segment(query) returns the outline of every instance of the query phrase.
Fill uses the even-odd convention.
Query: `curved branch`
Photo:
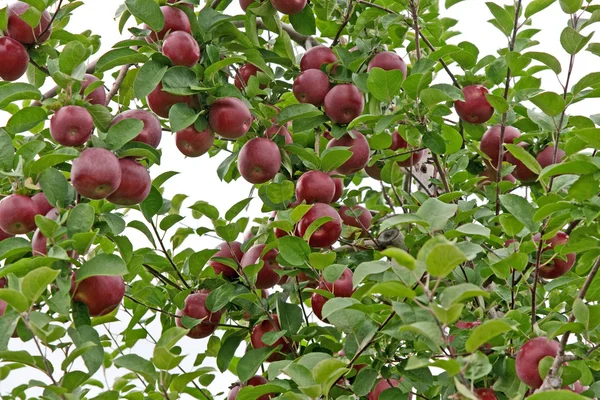
[[[105,105],[108,106],[108,105],[112,99],[116,94],[117,93],[129,70],[133,65],[134,64],[127,64],[122,66],[118,75],[110,91],[109,92],[106,97],[106,101]]]

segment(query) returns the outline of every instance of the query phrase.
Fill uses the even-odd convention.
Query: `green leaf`
[[[536,105],[545,114],[552,117],[556,116],[563,112],[565,108],[565,102],[563,98],[559,95],[553,92],[544,92],[530,99],[530,101]]]
[[[194,124],[199,115],[199,114],[185,103],[177,103],[172,106],[169,110],[169,119],[172,131],[175,132],[182,130]]]
[[[133,86],[135,97],[140,98],[145,98],[158,86],[168,68],[168,66],[154,60],[150,60],[143,65],[138,71]]]
[[[115,367],[124,368],[137,373],[145,378],[147,382],[153,383],[156,379],[156,371],[154,365],[148,360],[143,358],[138,355],[134,354],[127,354],[115,359],[114,362]]]
[[[76,40],[73,40],[66,44],[59,56],[59,67],[60,71],[68,75],[73,74],[77,67],[85,61],[88,55],[86,49],[83,44]]]
[[[559,3],[563,12],[567,13],[568,14],[573,14],[580,10],[583,4],[583,0],[559,0]]]
[[[538,224],[533,222],[533,217],[535,210],[531,204],[524,198],[518,195],[511,194],[500,195],[500,201],[504,208],[518,220],[525,225],[526,228],[531,232],[536,232],[537,230]]]
[[[374,274],[378,274],[388,270],[391,266],[388,262],[381,260],[376,261],[372,261],[364,262],[358,265],[354,272],[353,277],[353,286],[354,288],[358,287],[363,280],[368,276]]]
[[[584,301],[577,297],[573,303],[573,313],[576,319],[576,321],[581,323],[586,326],[586,330],[589,324],[590,318],[590,311]]]
[[[315,365],[312,371],[315,382],[321,384],[322,390],[326,398],[330,388],[338,381],[340,377],[344,375],[349,370],[346,365],[342,360],[332,358],[321,361]]]
[[[231,221],[241,212],[243,211],[243,209],[247,207],[252,200],[254,198],[250,197],[240,201],[235,204],[228,210],[227,211],[225,215],[226,220]]]
[[[217,208],[211,205],[204,201],[198,201],[193,205],[189,208],[196,212],[200,215],[203,215],[207,217],[212,220],[217,220],[219,217],[219,212]],[[197,215],[195,218],[199,218]]]
[[[163,13],[157,3],[152,0],[126,0],[125,4],[130,13],[140,20],[145,23],[154,31],[158,32],[162,30],[164,26],[165,20]]]
[[[253,376],[254,376],[262,364],[270,355],[274,350],[270,347],[265,347],[258,349],[254,349],[247,351],[245,355],[239,360],[237,367],[237,374],[241,382],[245,382]]]
[[[461,250],[453,244],[449,243],[439,243],[432,248],[427,256],[426,261],[427,270],[432,276],[441,278],[445,277],[449,274],[459,265],[467,260],[467,258]]]
[[[21,291],[25,297],[29,300],[30,304],[33,304],[56,278],[59,275],[60,271],[51,269],[47,267],[42,267],[28,273],[23,279],[21,286]]]
[[[110,150],[117,150],[134,138],[138,136],[144,127],[144,123],[140,120],[133,118],[126,118],[111,126],[108,131],[105,141],[106,144]]]
[[[217,312],[224,308],[232,300],[235,295],[235,286],[231,284],[224,284],[215,289],[211,291],[206,300],[206,307],[209,311],[213,312]]]
[[[219,371],[223,372],[227,370],[234,356],[237,349],[243,340],[246,334],[243,332],[240,334],[234,334],[228,337],[222,341],[216,361]]]
[[[353,156],[353,152],[345,148],[337,147],[332,147],[324,150],[321,154],[321,169],[325,172],[330,172],[334,170],[342,165]]]
[[[541,52],[529,52],[524,54],[524,56],[528,57],[537,61],[538,61],[547,66],[554,72],[558,75],[562,70],[560,62],[558,59],[550,54]]]
[[[572,133],[589,145],[596,149],[600,149],[600,128],[589,128],[585,129],[581,129],[572,131]]]
[[[481,225],[476,224],[472,223],[468,223],[460,226],[456,230],[466,235],[473,236],[477,235],[489,238],[491,233],[490,229]]]
[[[527,6],[525,12],[525,17],[528,18],[543,10],[548,7],[556,1],[557,0],[534,0],[532,1]]]
[[[440,230],[444,228],[452,216],[456,213],[458,206],[454,204],[450,204],[444,203],[435,198],[430,198],[425,201],[415,214],[428,223],[431,231]]]
[[[314,12],[311,7],[306,5],[301,12],[289,16],[290,22],[296,31],[304,35],[314,35],[316,32],[316,25],[315,16]]]
[[[488,8],[495,18],[495,20],[498,24],[497,28],[498,26],[506,34],[510,33],[513,27],[514,21],[514,15],[512,15],[504,8],[493,2],[487,2],[486,4]]]
[[[413,271],[416,266],[416,261],[413,256],[404,250],[396,247],[388,247],[380,253],[387,257],[394,259],[398,264],[407,268]]]
[[[534,173],[539,175],[542,169],[535,157],[522,147],[517,145],[511,144],[505,144],[505,146],[510,153],[516,158],[520,161],[529,169]]]
[[[444,102],[453,101],[453,98],[444,92],[440,90],[432,88],[426,88],[420,92],[420,97],[424,104],[430,107],[437,104]]]
[[[122,276],[128,273],[127,265],[121,258],[113,254],[99,254],[84,263],[81,268],[77,272],[77,282],[80,282],[86,278],[93,276]]]
[[[91,325],[80,325],[75,328],[70,326],[68,329],[68,333],[77,349],[87,349],[84,351],[82,350],[82,357],[90,375],[93,375],[102,365],[104,358],[104,352],[98,332]],[[90,342],[95,344],[95,346],[90,348],[89,345]]]
[[[380,294],[388,298],[403,298],[412,299],[416,297],[416,293],[411,289],[402,283],[398,281],[387,281],[385,282],[378,283],[369,288],[368,293],[371,294],[373,293]]]
[[[152,217],[157,214],[163,205],[163,200],[162,196],[160,192],[156,187],[152,186],[148,197],[139,205],[146,220],[151,221]]]
[[[287,180],[282,181],[284,182],[270,182],[266,188],[266,193],[269,199],[275,204],[281,204],[293,197],[295,189],[293,182]]]
[[[0,108],[3,108],[13,102],[21,100],[40,100],[42,95],[38,88],[32,85],[24,83],[20,83],[5,83],[0,86]]]
[[[532,395],[528,397],[528,400],[547,400],[550,398],[553,400],[589,400],[589,398],[575,393],[571,391],[567,390],[552,390],[554,391],[549,391],[537,393]]]
[[[122,65],[140,63],[145,63],[149,58],[145,55],[135,50],[127,48],[122,48],[109,51],[100,57],[97,62],[95,72],[100,73]]]
[[[302,324],[303,319],[302,312],[299,306],[294,304],[288,303],[282,300],[281,297],[278,297],[277,302],[277,311],[281,330],[286,331],[291,334],[299,331]]]
[[[357,375],[352,386],[354,393],[358,396],[366,396],[371,390],[375,384],[376,379],[377,381],[378,374],[376,370],[369,367],[365,367],[360,370]]]
[[[311,104],[293,104],[283,109],[277,116],[277,125],[282,126],[287,122],[293,120],[305,118],[316,117],[323,115],[323,114],[318,108]]]
[[[465,346],[468,352],[473,352],[476,350],[482,345],[486,343],[491,339],[497,336],[512,330],[512,326],[507,322],[501,319],[494,319],[486,321],[475,329],[468,338]]]
[[[491,94],[485,94],[486,98],[490,104],[494,109],[497,113],[504,113],[508,111],[510,107],[508,103],[503,97]]]
[[[586,37],[580,34],[570,26],[567,26],[562,32],[560,37],[560,41],[563,48],[567,53],[572,55],[576,54],[581,51],[593,36],[594,32],[592,32]]]
[[[30,303],[27,297],[25,297],[21,292],[11,289],[5,288],[0,290],[0,299],[7,303],[17,311],[20,313],[26,312],[29,307]]]
[[[15,154],[15,149],[10,136],[4,129],[0,128],[0,167],[4,170],[12,170]]]
[[[75,348],[75,350],[71,351],[62,363],[61,366],[62,370],[66,371],[73,362],[84,354],[89,350],[98,346],[93,342],[87,342],[82,345]]]
[[[279,255],[288,263],[295,266],[301,266],[305,264],[310,253],[310,248],[306,241],[298,237],[289,235],[283,237],[278,240]]]
[[[538,179],[541,179],[546,177],[567,174],[584,175],[596,172],[599,169],[596,165],[588,161],[583,161],[577,160],[575,161],[569,161],[551,165],[546,167],[542,170]]]
[[[471,298],[480,296],[489,297],[489,293],[480,287],[470,283],[464,283],[453,286],[444,289],[440,297],[441,302],[442,306],[448,308],[455,304]]]
[[[402,71],[398,70],[393,70],[387,71],[380,68],[374,68],[369,71],[369,75],[367,81],[367,86],[370,93],[378,100],[383,101],[391,102],[394,98],[400,94],[400,91],[404,77]]]
[[[94,208],[90,205],[86,203],[82,203],[75,206],[69,213],[69,217],[67,221],[67,230],[70,237],[77,233],[89,232],[94,224],[95,218],[95,212]]]
[[[13,134],[24,132],[33,128],[47,119],[47,113],[45,109],[41,107],[25,107],[11,116],[6,125],[6,129],[9,133]]]

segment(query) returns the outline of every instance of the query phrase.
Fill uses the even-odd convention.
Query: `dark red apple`
[[[176,31],[169,33],[163,43],[162,50],[163,54],[171,60],[174,65],[179,66],[193,67],[199,62],[201,54],[199,46],[196,40],[187,31]]]
[[[94,128],[92,116],[85,108],[78,106],[64,106],[57,110],[53,115],[50,121],[50,132],[53,139],[59,144],[65,146],[80,146],[86,143],[91,136]]]
[[[84,100],[88,101],[91,105],[106,105],[106,98],[107,92],[104,86],[99,86],[86,96],[85,96]],[[91,84],[99,80],[98,78],[90,74],[86,74],[85,79],[82,83],[80,94],[84,94],[86,88]]]
[[[123,158],[119,160],[122,176],[120,184],[116,190],[107,197],[107,200],[115,204],[128,206],[138,204],[146,199],[151,189],[151,179],[148,170],[141,164],[132,158]]]
[[[329,47],[322,45],[313,47],[306,52],[303,56],[300,62],[300,67],[301,71],[305,71],[311,69],[320,69],[323,64],[330,64],[335,63],[339,60],[336,55]]]
[[[368,395],[368,400],[379,400],[381,393],[390,388],[398,387],[399,381],[395,379],[390,378],[390,379],[380,379],[373,389]]]
[[[293,143],[293,139],[290,132],[289,131],[286,126],[281,127],[277,125],[274,125],[265,130],[265,137],[266,137],[272,140],[275,135],[279,135],[284,137],[285,144],[289,144]]]
[[[258,72],[262,72],[262,70],[252,64],[248,63],[239,68],[234,80],[234,84],[239,90],[243,90],[247,85],[249,81],[251,76],[258,76]],[[267,85],[259,84],[260,89],[264,89]]]
[[[239,2],[241,9],[245,12],[250,5],[251,4],[256,0],[239,0]]]
[[[480,150],[491,159],[491,164],[495,169],[498,164],[500,139],[501,135],[501,125],[495,125],[485,132],[480,143]],[[508,143],[512,144],[520,135],[520,132],[516,129],[510,126],[505,126],[504,133],[504,143]],[[506,159],[506,151],[504,154]]]
[[[13,237],[14,235],[7,233],[0,229],[0,242],[6,239]],[[0,282],[2,282],[1,279],[4,279],[0,277]]]
[[[228,258],[232,260],[238,265],[241,261],[244,254],[241,248],[241,243],[235,241],[230,243],[224,242],[219,245],[219,250],[213,256],[213,258],[219,257],[222,258]],[[217,261],[211,259],[208,264],[212,267],[216,275],[223,274],[223,277],[232,279],[238,277],[237,271],[229,266]]]
[[[330,203],[335,195],[335,183],[329,175],[320,171],[314,170],[303,173],[298,180],[296,186],[296,197],[299,202],[306,202],[307,204],[320,203]]]
[[[0,60],[3,60],[0,64],[0,78],[6,81],[15,81],[26,73],[29,61],[29,56],[25,47],[20,43],[18,41],[6,36],[0,37]]]
[[[71,182],[76,191],[81,195],[91,199],[102,199],[107,197],[119,188],[122,179],[121,166],[117,157],[111,152],[102,148],[88,148],[81,153],[79,157],[72,161],[71,178]]]
[[[332,88],[327,94],[324,100],[324,110],[327,116],[334,122],[340,124],[347,124],[362,114],[364,107],[364,100],[363,95],[359,89],[354,84],[341,84]]]
[[[402,137],[397,130],[392,135],[392,144],[389,149],[396,151],[402,149],[404,153],[404,151],[413,148]],[[423,150],[419,150],[421,151],[416,151],[410,154],[407,159],[402,161],[398,161],[397,164],[402,167],[410,168],[418,163],[422,157],[424,152]]]
[[[481,124],[486,122],[494,115],[494,109],[489,103],[485,95],[489,93],[485,87],[481,85],[471,85],[463,88],[463,92],[465,101],[457,100],[454,103],[455,109],[460,118],[464,121],[473,124]]]
[[[542,168],[545,168],[553,164],[554,164],[554,156],[555,146],[549,145],[539,152],[536,159]],[[557,151],[556,163],[560,163],[565,158],[566,154],[560,147]]]
[[[181,31],[191,33],[191,27],[190,22],[186,14],[181,10],[175,7],[167,6],[160,7],[164,17],[164,24],[163,28],[159,33],[151,32],[149,36],[145,38],[148,43],[152,43],[163,39],[168,32]],[[148,25],[144,24],[144,29],[151,30]]]
[[[163,88],[162,83],[159,83],[157,87],[148,95],[147,100],[148,105],[152,111],[162,118],[168,118],[170,109],[174,104],[183,103],[193,106],[195,101],[192,95],[174,95],[162,90]],[[173,7],[169,7],[174,9]]]
[[[366,166],[364,169],[368,176],[376,180],[381,180],[381,176],[382,170],[381,170],[377,163],[370,166]]]
[[[479,389],[475,389],[475,394],[478,398],[480,400],[498,400],[496,394],[494,390],[490,388],[477,388]]]
[[[551,261],[539,267],[539,272],[540,276],[546,279],[552,279],[560,277],[570,271],[574,264],[576,259],[576,253],[570,253],[565,256],[567,260],[556,257]],[[558,231],[555,236],[545,242],[549,245],[543,249],[547,251],[554,248],[559,245],[567,245],[569,237],[565,232]],[[534,237],[534,242],[539,242],[541,236],[537,233]]]
[[[320,70],[316,69],[310,69],[300,73],[293,82],[293,92],[297,100],[301,103],[308,103],[319,107],[323,105],[326,97],[331,88],[328,76]]]
[[[241,267],[245,268],[251,265],[258,264],[262,260],[264,264],[258,273],[256,280],[256,288],[261,289],[267,289],[276,285],[280,279],[280,275],[275,271],[281,269],[276,260],[278,253],[277,249],[272,249],[261,255],[266,246],[265,244],[261,244],[251,247],[243,256],[241,262]]]
[[[481,321],[457,321],[456,323],[456,327],[459,329],[473,329],[473,328],[478,326],[481,325]]]
[[[522,382],[533,388],[538,388],[542,385],[543,381],[540,375],[538,368],[540,361],[547,356],[552,357],[556,357],[560,344],[556,341],[549,341],[544,337],[537,337],[526,342],[519,350],[517,354],[515,366],[517,375]]]
[[[268,332],[277,331],[281,330],[278,317],[276,314],[272,314],[271,317],[273,321],[267,319],[254,326],[251,332],[250,341],[254,349],[264,348],[269,346],[262,341],[263,335]],[[271,347],[283,346],[278,352],[274,353],[266,360],[269,362],[279,361],[283,359],[285,354],[290,353],[292,350],[286,341],[283,337],[279,338]]]
[[[32,199],[36,204],[38,208],[39,214],[44,215],[45,215],[49,212],[55,208],[49,202],[46,196],[43,192],[39,192],[32,197]]]
[[[400,70],[403,74],[406,79],[407,72],[407,68],[406,64],[400,56],[394,52],[389,51],[385,51],[375,55],[368,64],[367,70],[369,71],[373,68],[380,68],[384,70]]]
[[[311,298],[311,306],[315,315],[316,316],[321,320],[324,322],[328,322],[326,318],[324,319],[322,315],[322,310],[325,304],[328,300],[328,298],[324,296],[317,293],[312,293]]]
[[[243,178],[247,181],[254,184],[264,183],[274,178],[279,171],[281,166],[281,155],[280,150],[276,143],[269,139],[258,137],[250,140],[243,146],[238,156],[238,169]]]
[[[514,170],[512,171],[512,175],[517,179],[524,183],[533,182],[537,179],[537,174],[532,171],[523,163],[519,160],[510,152],[505,152],[505,160],[509,163],[515,166]],[[522,142],[517,145],[525,149],[528,149],[528,144]]]
[[[44,10],[41,16],[39,24],[33,28],[23,20],[20,16],[26,12],[29,8],[29,4],[21,1],[17,1],[8,7],[8,16],[7,35],[12,38],[23,44],[27,44],[42,43],[47,40],[50,35],[51,31],[50,23],[51,17],[48,11]]]
[[[239,99],[231,97],[217,99],[211,106],[209,113],[209,124],[213,131],[224,138],[231,139],[236,139],[242,137],[248,132],[253,120],[252,114],[245,103]]]
[[[335,188],[334,196],[331,202],[336,202],[340,199],[341,199],[344,187],[342,178],[332,178]]]
[[[124,119],[137,119],[143,122],[143,126],[142,130],[132,141],[142,142],[156,148],[159,146],[162,136],[162,128],[159,119],[153,114],[144,110],[128,110],[119,114],[113,119],[112,124],[113,125]],[[160,92],[166,94],[166,92]]]
[[[364,135],[357,131],[352,131],[353,137],[348,133],[344,134],[341,138],[332,140],[327,144],[327,148],[336,147],[348,147],[348,150],[352,152],[352,155],[346,162],[336,169],[336,172],[340,174],[347,175],[355,173],[361,170],[368,164],[370,156],[370,149],[369,144]]]
[[[359,205],[353,206],[351,210],[347,205],[340,206],[339,213],[341,218],[344,224],[361,229],[366,231],[370,229],[372,217],[371,213],[365,208]]]
[[[108,314],[117,308],[123,299],[125,292],[125,286],[124,279],[120,276],[93,276],[86,278],[79,282],[76,281],[76,272],[72,274],[71,293],[74,301],[80,302],[86,305],[89,310],[90,316],[94,317]]]
[[[302,217],[298,224],[298,230],[299,236],[303,237],[312,223],[318,219],[324,217],[329,217],[333,218],[320,226],[312,235],[309,240],[309,245],[318,248],[325,248],[334,244],[338,239],[342,230],[342,221],[337,211],[327,204],[321,203],[317,203],[312,205],[311,209]]]
[[[38,207],[31,197],[18,194],[13,194],[0,201],[0,229],[11,235],[25,234],[36,229],[35,216],[40,213]]]
[[[244,384],[238,384],[232,388],[228,395],[227,400],[236,400],[239,392],[243,387],[250,386],[259,386],[264,385],[268,383],[267,379],[259,375],[256,375],[251,378]],[[266,394],[259,397],[255,400],[268,400],[272,398],[272,394]]]
[[[223,313],[222,311],[211,312],[206,306],[206,300],[211,291],[206,290],[202,290],[198,292],[190,294],[185,300],[185,304],[183,310],[178,310],[177,315],[181,317],[185,316],[203,321],[191,328],[187,335],[188,337],[196,339],[208,337],[215,331]],[[176,321],[177,326],[184,327],[181,318],[177,318]]]
[[[307,3],[307,0],[271,0],[271,3],[275,9],[283,14],[292,15],[299,13],[303,10]]]
[[[177,132],[176,135],[176,145],[181,153],[189,157],[198,157],[208,152],[214,143],[215,136],[209,126],[201,132],[197,131],[193,125],[189,126],[189,127]]]

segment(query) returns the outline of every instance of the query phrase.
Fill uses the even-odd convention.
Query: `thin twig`
[[[320,42],[315,39],[314,37],[302,34],[298,32],[289,24],[281,23],[281,29],[290,35],[290,39],[297,43],[304,48],[306,48],[307,43],[310,43],[312,47],[320,45]],[[256,22],[257,24],[257,28],[261,29],[270,30],[264,23],[261,18],[257,18]],[[244,21],[232,21],[233,25],[237,27],[244,27]]]
[[[158,279],[162,281],[164,284],[173,286],[174,287],[180,291],[183,290],[179,285],[163,275],[147,264],[142,264],[148,271]]]
[[[351,368],[358,358],[372,345],[376,338],[377,334],[383,330],[386,326],[393,318],[397,314],[393,310],[386,319],[377,329],[371,340],[360,349],[357,352],[352,358],[347,365],[348,368]]]
[[[190,289],[190,287],[174,262],[172,258],[168,252],[160,235],[156,226],[152,220],[150,220],[150,223],[157,239],[159,243],[163,253],[169,262],[179,278],[186,288]]]
[[[450,193],[450,188],[445,171],[445,170],[442,166],[438,157],[436,153],[432,153],[432,158],[437,169],[445,189],[446,193]]]
[[[356,4],[355,2],[353,5],[353,0],[348,0],[347,8],[343,21],[336,34],[330,46],[330,48],[332,48],[338,44],[342,32],[348,23],[354,11]]]
[[[61,8],[63,0],[59,0],[56,10],[53,15],[51,19],[45,29],[41,32],[42,33],[36,37],[38,38],[43,37],[51,28],[51,27],[59,12]]]

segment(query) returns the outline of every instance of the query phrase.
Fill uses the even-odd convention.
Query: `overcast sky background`
[[[216,172],[218,166],[227,155],[224,151],[216,157],[184,158],[175,147],[174,138],[167,131],[163,135],[161,146],[163,153],[161,165],[152,167],[151,174],[153,178],[166,171],[177,171],[181,173],[165,183],[165,197],[170,198],[180,192],[189,196],[182,208],[182,212],[197,200],[204,200],[216,206],[223,213],[231,206],[249,195],[252,186],[242,179],[230,184],[219,181]],[[467,0],[442,13],[442,17],[454,18],[460,22],[452,29],[463,33],[451,39],[450,43],[457,44],[462,41],[470,41],[480,49],[480,57],[489,54],[495,54],[498,49],[506,46],[506,38],[495,28],[486,21],[492,18],[483,0]],[[102,46],[99,55],[109,50],[113,44],[130,35],[119,36],[118,23],[114,18],[117,8],[122,4],[122,0],[106,0],[96,1],[86,0],[84,5],[76,10],[67,29],[73,33],[89,30],[102,36]],[[548,52],[559,59],[565,71],[568,64],[568,56],[560,47],[559,36],[568,18],[556,3],[533,18],[533,27],[543,30],[534,38],[542,43],[533,50]],[[0,395],[9,393],[11,389],[32,379],[49,380],[43,375],[30,367],[11,372],[10,378],[0,382]],[[583,50],[576,58],[572,82],[576,82],[585,75],[598,69],[598,58]],[[182,365],[186,371],[191,372],[195,354],[204,351],[208,339],[196,340],[185,338],[180,342],[184,353],[191,354]],[[212,393],[225,392],[236,379],[231,373],[222,374],[218,373],[210,389]],[[597,101],[590,100],[577,104],[570,110],[570,114],[588,115],[598,113]],[[214,247],[219,241],[206,237],[187,240],[181,248],[192,247],[196,250]],[[100,371],[95,377],[111,386],[116,378],[126,373],[126,369]],[[134,352],[143,357],[150,359],[154,345],[146,341],[140,341],[135,347]],[[17,339],[12,339],[9,345],[10,350],[26,350],[33,354],[38,354],[32,343],[22,343]],[[552,73],[544,73],[544,89],[560,92],[560,85]],[[136,247],[148,246],[146,240],[136,231],[128,230],[127,235],[132,238]],[[255,198],[252,202],[247,215],[253,217],[260,216],[260,200]],[[190,217],[183,221],[190,227],[210,226],[207,220],[195,220]],[[62,354],[58,352],[50,356],[59,377]],[[127,324],[113,323],[106,326],[116,337]],[[234,1],[225,12],[231,15],[241,13],[238,3]],[[149,329],[157,340],[160,336],[160,325],[152,324]],[[0,126],[4,125],[9,116],[6,112],[0,112]],[[436,82],[451,82],[442,72]],[[104,80],[108,86],[112,85],[113,78],[106,73]],[[128,316],[122,312],[118,316],[127,323]],[[0,0],[0,9],[11,1]],[[207,359],[206,365],[214,365],[213,359]],[[32,391],[27,392],[34,397],[38,392]],[[78,368],[85,371],[85,367],[80,363]],[[586,28],[586,34],[595,28]],[[399,50],[399,54],[405,58],[405,53]],[[599,40],[597,35],[591,42]],[[531,2],[526,0],[523,7]],[[504,1],[496,3],[509,3]]]

